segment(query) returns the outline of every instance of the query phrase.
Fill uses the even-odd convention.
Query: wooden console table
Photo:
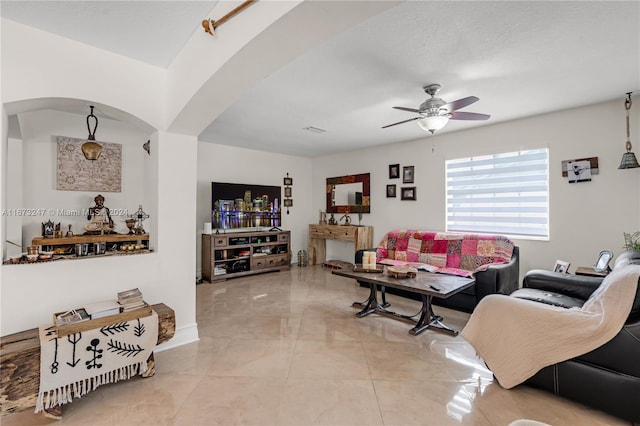
[[[320,264],[326,262],[326,240],[334,240],[353,241],[355,246],[354,251],[373,248],[373,226],[333,225],[329,225],[309,224],[309,242],[308,246],[309,262],[310,265]]]

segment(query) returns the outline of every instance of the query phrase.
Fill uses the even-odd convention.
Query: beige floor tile
[[[285,379],[238,377],[220,377],[206,376],[194,390],[178,412],[175,422],[176,425],[270,425],[276,424],[278,409],[281,404],[285,386]]]
[[[290,379],[286,385],[283,397],[283,402],[280,406],[277,425],[383,425],[380,414],[373,386],[370,380],[349,380],[337,379],[333,380],[319,379],[310,380]]]
[[[2,417],[1,426],[46,425],[229,425],[446,425],[463,424],[505,426],[517,419],[537,420],[554,426],[575,425],[628,425],[616,418],[546,392],[523,385],[509,390],[502,389],[471,346],[461,337],[428,330],[418,336],[408,334],[411,324],[373,314],[362,318],[356,318],[352,302],[366,300],[369,291],[352,280],[336,276],[318,265],[286,271],[201,284],[196,287],[196,311],[200,341],[156,353],[156,375],[148,379],[137,378],[105,386],[63,407],[63,420],[51,420],[27,410]],[[470,314],[435,306],[435,310],[447,324],[461,331]],[[392,310],[412,314],[420,310],[420,302],[389,295]]]
[[[337,379],[370,379],[363,346],[360,342],[324,341],[316,341],[298,340],[296,344],[289,374],[289,378],[300,379],[332,378]]]
[[[478,425],[487,425],[491,424],[480,411],[474,408],[472,400],[457,382],[440,382],[433,380],[416,381],[412,380],[395,381],[377,380],[373,382],[385,425],[453,425],[457,424]]]

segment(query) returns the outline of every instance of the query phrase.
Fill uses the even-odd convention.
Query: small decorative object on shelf
[[[328,221],[328,224],[331,225],[337,225],[337,220],[335,218],[333,213],[331,213],[331,215]]]
[[[87,216],[87,220],[91,220],[91,223],[84,226],[86,236],[87,235],[92,235],[99,234],[101,235],[113,233],[114,223],[110,215],[110,210],[104,205],[105,197],[99,194],[94,198],[95,206],[90,208]]]
[[[45,238],[54,238],[55,227],[54,223],[50,220],[46,222],[42,223],[42,236]]]
[[[293,207],[292,192],[292,178],[288,176],[290,175],[287,172],[287,176],[284,179],[284,186],[285,184],[284,193],[284,200],[283,206],[288,208],[287,209],[287,214],[289,214],[289,207]]]
[[[142,210],[142,205],[139,205],[137,212],[129,216],[131,219],[135,219],[135,223],[133,227],[133,230],[136,235],[144,234],[146,233],[143,227],[143,221],[149,218],[150,216]]]

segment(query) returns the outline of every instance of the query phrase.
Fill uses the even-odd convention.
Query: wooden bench
[[[28,330],[1,337],[0,342],[0,379],[1,391],[0,395],[1,415],[24,410],[36,405],[40,382],[40,344],[38,327]],[[168,341],[175,335],[175,312],[167,306],[161,303],[152,305],[153,310],[158,314],[158,344]],[[153,353],[148,361],[150,367],[149,374],[145,373],[145,377],[153,375]]]

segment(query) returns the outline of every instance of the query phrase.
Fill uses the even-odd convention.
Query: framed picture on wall
[[[293,197],[292,196],[292,188],[290,187],[285,187],[284,190],[284,197],[289,198]]]
[[[396,186],[395,184],[391,184],[386,186],[386,194],[387,198],[395,198],[396,196]]]
[[[403,187],[401,190],[401,200],[416,200],[416,187]]]
[[[389,179],[396,179],[400,177],[400,165],[398,164],[391,164],[393,165],[389,165]]]
[[[406,166],[404,167],[403,168],[403,183],[414,183],[414,166]]]

